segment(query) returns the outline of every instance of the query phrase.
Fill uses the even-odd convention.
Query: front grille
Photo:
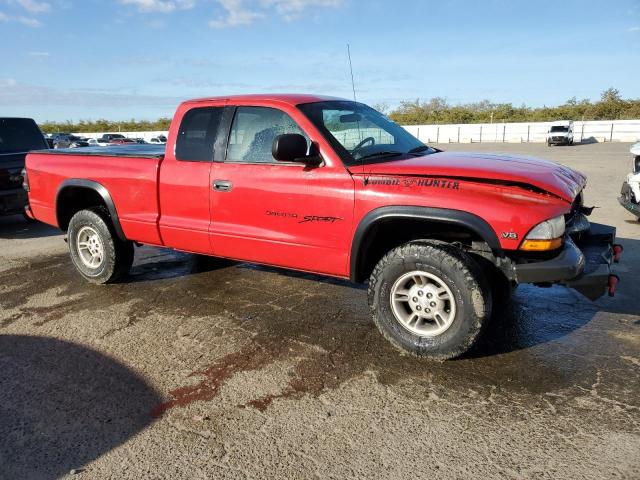
[[[583,232],[589,230],[590,224],[586,216],[582,213],[582,209],[584,200],[582,191],[576,197],[572,203],[571,208],[569,213],[565,215],[566,231],[569,235],[575,235]]]

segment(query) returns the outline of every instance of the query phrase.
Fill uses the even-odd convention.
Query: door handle
[[[213,189],[217,191],[227,192],[232,190],[232,183],[231,181],[223,180],[215,180],[212,185]]]

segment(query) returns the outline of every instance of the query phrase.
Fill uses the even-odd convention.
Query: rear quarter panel
[[[66,179],[84,179],[94,181],[104,186],[110,194],[125,235],[130,240],[157,245],[161,243],[157,228],[158,212],[157,184],[160,160],[155,158],[108,157],[59,154],[47,154],[31,153],[27,155],[26,164],[30,187],[29,200],[31,209],[36,219],[57,226],[56,211],[56,197],[59,189]]]

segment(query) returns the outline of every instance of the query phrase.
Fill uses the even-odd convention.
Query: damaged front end
[[[622,253],[622,246],[615,243],[616,231],[615,227],[590,222],[587,218],[594,208],[587,208],[582,205],[581,193],[574,202],[570,213],[565,216],[566,226],[563,246],[550,256],[543,258],[513,259],[511,266],[513,278],[517,283],[531,283],[541,286],[549,286],[553,284],[560,284],[576,290],[591,300],[595,300],[606,294],[613,297],[620,279],[612,272],[611,265],[618,262]]]
[[[632,173],[629,174],[623,183],[620,196],[618,200],[621,205],[640,220],[640,142],[632,147],[631,153],[635,155],[632,164]]]

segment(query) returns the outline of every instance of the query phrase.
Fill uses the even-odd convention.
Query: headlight
[[[545,251],[557,249],[562,245],[562,238],[565,233],[565,219],[563,214],[559,216],[543,222],[535,226],[527,235],[520,248],[521,250],[530,251]]]

